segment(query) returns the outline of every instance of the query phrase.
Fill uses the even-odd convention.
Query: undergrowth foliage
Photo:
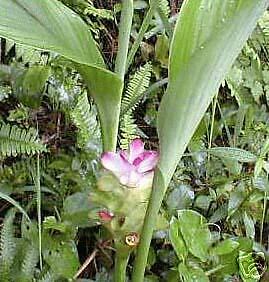
[[[33,128],[23,129],[15,125],[6,124],[2,123],[0,126],[0,155],[4,157],[11,156],[15,157],[18,155],[23,154],[32,155],[37,153],[46,152],[46,147],[39,139],[37,131]]]
[[[89,103],[88,97],[86,92],[84,92],[78,96],[75,105],[70,113],[73,123],[77,126],[78,130],[77,139],[77,143],[80,148],[89,147],[97,144],[100,143],[100,128],[97,119],[97,115],[95,107]]]
[[[6,282],[4,281],[9,281],[11,275],[12,267],[14,261],[16,250],[16,240],[14,235],[15,231],[15,228],[13,223],[15,216],[15,211],[16,210],[13,209],[9,210],[6,216],[1,229],[0,242],[0,265],[1,281]]]
[[[147,63],[134,73],[134,74],[130,79],[123,97],[121,105],[121,121],[120,125],[121,135],[121,148],[127,149],[130,142],[138,136],[137,128],[133,114],[136,108],[143,97],[144,94],[149,85],[151,77],[152,67],[151,63]]]
[[[117,156],[127,154],[130,167],[138,166],[150,152],[159,150],[157,131],[157,118],[161,100],[166,92],[170,74],[169,61],[174,24],[179,17],[177,13],[183,1],[172,0],[144,1],[134,1],[134,12],[129,50],[137,44],[138,51],[133,54],[134,60],[127,61],[126,78],[123,82],[110,69],[115,65],[117,51],[125,42],[118,42],[118,32],[121,9],[120,1],[61,0],[23,1],[0,0],[0,10],[15,3],[23,18],[28,18],[27,9],[20,9],[25,6],[38,8],[30,18],[34,20],[46,19],[35,33],[35,26],[30,27],[31,34],[22,36],[24,40],[32,39],[39,49],[19,45],[9,39],[1,39],[0,68],[0,282],[113,281],[112,270],[115,266],[115,255],[124,253],[126,247],[133,251],[140,242],[140,231],[151,189],[137,193],[135,188],[127,188],[100,165],[102,143],[101,128],[101,112],[112,119],[110,110],[116,105],[119,115],[117,143],[122,149]],[[181,282],[237,281],[250,282],[267,281],[268,244],[269,142],[269,11],[263,16],[232,67],[193,136],[168,188],[160,211],[155,220],[156,226],[147,261],[145,281]],[[146,138],[145,148],[150,150],[132,162],[128,148],[131,141],[137,138]],[[42,50],[50,47],[45,44],[48,38],[59,45],[56,53]],[[76,25],[84,29],[84,36],[90,30],[94,38],[84,39]],[[121,238],[126,238],[120,253],[115,251]],[[92,54],[88,45],[96,46],[95,39],[100,44]],[[102,70],[102,56],[109,67]],[[196,0],[203,4],[202,8],[210,8],[205,1]],[[90,95],[101,95],[97,103]],[[106,101],[106,106],[100,111],[99,103]],[[53,18],[57,18],[58,26],[54,29]],[[0,16],[0,35],[4,25]],[[40,31],[44,32],[44,38],[39,42]],[[53,7],[66,12],[59,15]],[[199,55],[206,50],[200,45]],[[120,167],[120,172],[125,177],[124,167]],[[56,33],[61,40],[50,37]],[[131,258],[128,269],[133,269]],[[192,0],[185,0],[185,3],[196,3]],[[130,278],[128,273],[121,282]],[[219,19],[219,25],[224,23],[223,19]],[[231,6],[238,1],[230,1]]]

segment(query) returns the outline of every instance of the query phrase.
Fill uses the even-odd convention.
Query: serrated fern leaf
[[[169,17],[170,13],[170,9],[169,2],[168,0],[158,0],[158,6],[159,8],[166,17]]]
[[[133,112],[136,107],[143,96],[143,95],[147,88],[148,88],[151,76],[151,72],[152,68],[151,64],[147,63],[138,70],[130,80],[127,86],[126,94],[124,96],[122,100],[122,115],[120,125],[121,138],[120,143],[122,149],[127,149],[130,142],[137,137],[137,127],[133,116]]]
[[[262,31],[266,37],[269,37],[269,12],[267,11],[266,11],[263,16],[259,21],[259,26],[260,26]]]
[[[130,111],[124,115],[121,121],[120,127],[121,133],[121,138],[120,147],[123,149],[127,150],[131,141],[138,137],[137,134],[137,126],[131,112]]]
[[[21,269],[22,275],[26,277],[33,277],[34,275],[35,268],[38,262],[39,258],[38,248],[36,246],[30,245],[29,246],[26,251],[25,256],[23,260]]]
[[[48,271],[44,274],[43,274],[42,278],[39,279],[38,282],[51,282],[55,281],[53,279],[53,277],[50,271]]]
[[[79,147],[82,148],[89,145],[89,143],[97,143],[100,138],[100,128],[96,116],[97,116],[96,111],[90,104],[88,100],[87,94],[85,91],[82,95],[78,96],[77,101],[74,107],[71,111],[70,115],[73,122],[76,126],[78,128],[77,141]]]
[[[130,80],[130,81],[127,86],[126,92],[122,100],[122,107],[121,105],[122,111],[121,110],[123,116],[126,113],[130,110],[134,110],[135,109],[147,88],[148,88],[151,76],[151,73],[152,67],[150,63],[147,63],[138,70]]]
[[[1,230],[0,241],[0,265],[1,281],[9,281],[11,268],[15,256],[16,250],[16,242],[14,234],[14,228],[13,223],[15,216],[15,211],[14,209],[10,209],[5,217]]]
[[[92,16],[100,18],[100,19],[113,20],[113,15],[112,11],[105,9],[103,9],[97,8],[92,5],[91,5],[86,9],[85,9],[84,13],[88,15],[92,15]]]
[[[25,129],[20,128],[15,125],[11,125],[2,123],[0,126],[0,155],[5,157],[12,156],[16,157],[17,155],[22,154],[32,155],[38,153],[46,151],[45,145],[39,140],[37,131],[33,128]]]

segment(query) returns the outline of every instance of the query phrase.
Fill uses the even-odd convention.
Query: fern
[[[71,111],[70,115],[73,122],[76,126],[78,129],[77,142],[79,147],[82,148],[86,147],[90,145],[89,143],[92,142],[98,144],[98,140],[100,139],[100,130],[99,125],[96,118],[96,113],[95,108],[91,107],[88,100],[87,94],[85,91],[83,94],[78,96],[77,101],[74,107]]]
[[[5,157],[12,156],[16,157],[19,154],[23,154],[32,155],[38,153],[45,152],[46,148],[44,144],[39,140],[37,131],[33,128],[25,129],[20,128],[15,125],[11,125],[2,123],[0,126],[0,155]]]
[[[14,232],[15,232],[13,223],[15,216],[15,211],[14,209],[10,209],[5,217],[1,231],[0,242],[0,264],[1,282],[7,281],[8,282],[9,281],[11,268],[15,256],[16,250],[16,240],[14,236]]]
[[[147,88],[148,88],[150,80],[152,67],[151,64],[147,64],[141,67],[134,75],[131,79],[127,87],[126,93],[122,100],[122,116],[120,125],[121,137],[121,149],[127,149],[130,142],[137,137],[137,127],[134,120],[133,116],[133,112],[137,106]]]
[[[168,18],[170,14],[170,10],[169,1],[167,0],[158,0],[158,7],[163,14]]]
[[[151,76],[152,67],[150,63],[147,63],[138,70],[131,79],[127,87],[126,93],[123,98],[122,101],[122,116],[130,110],[134,110],[138,104],[144,93],[147,88],[148,88]]]
[[[135,123],[135,121],[132,115],[132,111],[131,113],[130,111],[126,113],[121,121],[121,127],[120,125],[121,131],[121,144],[120,144],[122,149],[127,149],[129,145],[130,142],[136,138],[137,138],[137,127]]]
[[[266,37],[269,37],[269,12],[267,11],[266,11],[263,16],[259,21],[259,26],[260,26],[262,31]]]
[[[26,277],[26,278],[35,276],[34,275],[34,274],[39,258],[38,248],[35,246],[31,245],[27,248],[22,264],[21,271],[22,275]]]
[[[34,157],[22,157],[21,159],[10,164],[6,164],[5,162],[1,163],[0,161],[0,181],[3,180],[12,179],[10,180],[15,179],[20,175],[25,175],[26,179],[30,181],[32,180],[30,173],[29,175],[29,170],[35,166],[36,166],[36,158]],[[52,156],[45,156],[40,159],[40,166],[42,169],[43,172],[47,169],[48,165],[52,160]]]
[[[51,275],[50,271],[48,271],[44,274],[43,274],[42,278],[39,279],[38,282],[53,282],[54,280],[52,274]]]
[[[112,11],[106,9],[102,9],[94,7],[92,3],[90,3],[90,5],[84,10],[84,14],[89,15],[100,18],[100,19],[113,20],[113,15]]]

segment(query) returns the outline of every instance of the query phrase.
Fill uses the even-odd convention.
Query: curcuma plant
[[[185,0],[178,16],[174,30],[168,17],[165,1],[153,0],[149,1],[148,10],[134,44],[129,51],[133,14],[133,0],[122,0],[118,42],[118,49],[114,70],[109,70],[104,61],[102,54],[93,38],[86,23],[74,12],[58,0],[0,0],[0,36],[28,46],[58,54],[68,60],[79,73],[87,86],[88,96],[93,98],[98,111],[102,135],[103,151],[101,162],[108,172],[102,172],[95,191],[90,194],[90,200],[97,208],[95,214],[89,214],[97,219],[110,231],[114,239],[116,251],[115,282],[125,281],[125,271],[130,253],[138,246],[133,271],[133,282],[142,282],[146,265],[150,243],[164,195],[178,163],[212,99],[228,71],[268,5],[268,0]],[[116,152],[119,123],[126,111],[121,109],[123,92],[126,74],[144,37],[155,12],[161,20],[168,38],[169,49],[168,72],[168,85],[158,111],[158,122],[159,152],[144,150],[143,141],[136,139],[130,143],[129,150]],[[139,87],[134,93],[134,100],[141,95]],[[140,83],[143,87],[149,83],[148,74],[147,80]]]

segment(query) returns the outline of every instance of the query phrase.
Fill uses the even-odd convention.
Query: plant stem
[[[133,44],[128,56],[127,61],[126,71],[127,73],[128,69],[133,61],[133,60],[138,49],[140,45],[149,26],[151,22],[155,8],[153,4],[151,4],[149,8],[143,21],[137,37],[135,40],[134,44]],[[154,1],[151,1],[151,3],[154,3]]]
[[[115,261],[114,278],[114,282],[125,282],[126,280],[126,270],[128,263],[130,252],[129,250],[123,249],[119,244],[117,248],[116,246],[116,257]],[[116,245],[117,247],[117,244]]]
[[[262,246],[263,233],[264,225],[264,223],[266,214],[267,202],[267,197],[268,195],[266,191],[264,194],[263,212],[262,215],[262,219],[260,231],[260,237],[259,241]]]
[[[148,254],[152,236],[156,223],[156,219],[158,215],[159,210],[161,206],[162,200],[166,190],[166,186],[165,186],[163,177],[161,171],[157,168],[155,172],[153,186],[145,218],[141,236],[141,240],[139,244],[136,258],[134,268],[132,279],[132,282],[143,282],[144,278],[144,274],[146,266]]]
[[[37,154],[37,164],[36,183],[37,202],[37,206],[38,224],[38,229],[39,247],[39,260],[40,268],[42,271],[43,266],[42,259],[42,225],[41,206],[41,196],[40,177],[40,163],[39,154]]]
[[[133,0],[123,0],[122,3],[121,17],[120,21],[119,34],[118,53],[116,58],[115,67],[115,72],[119,74],[122,80],[124,80],[128,51],[131,29],[132,25],[133,13]]]

